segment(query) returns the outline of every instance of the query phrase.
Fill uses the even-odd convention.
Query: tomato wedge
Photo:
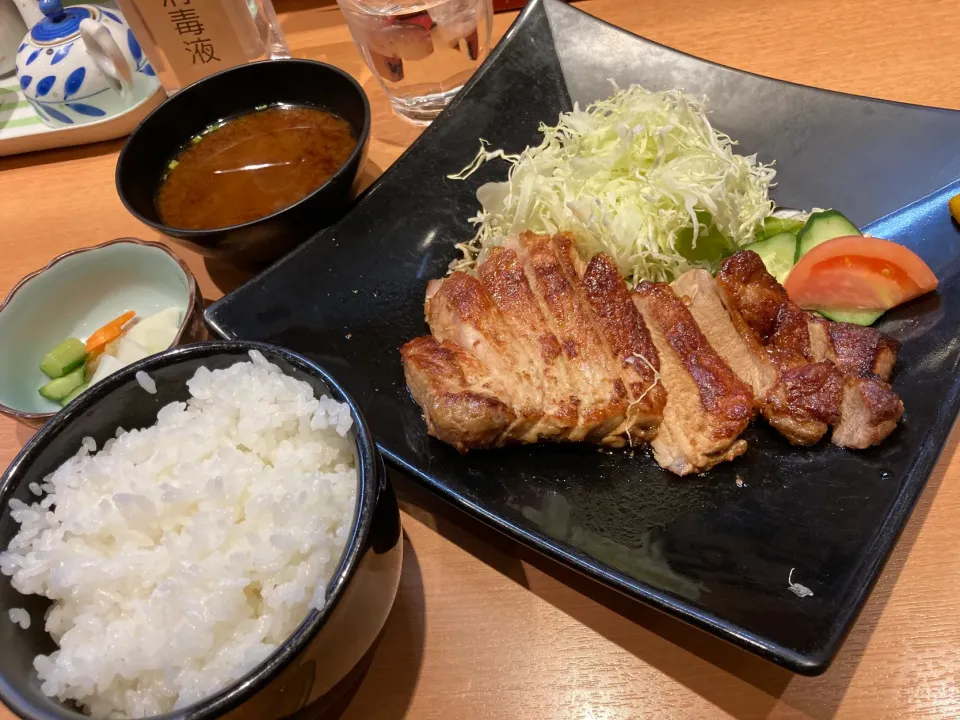
[[[790,298],[802,308],[812,310],[886,310],[937,288],[938,280],[925,262],[909,249],[897,243],[877,238],[857,236],[846,236],[832,239],[814,247],[801,257],[786,279],[784,286]]]

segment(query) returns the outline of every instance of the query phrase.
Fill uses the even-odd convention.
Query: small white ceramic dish
[[[202,304],[195,279],[183,261],[164,245],[124,237],[95,247],[76,250],[57,257],[42,269],[25,277],[12,290],[0,307],[0,412],[32,426],[39,426],[61,409],[59,405],[40,396],[37,390],[48,380],[38,367],[47,352],[68,337],[85,338],[96,329],[127,310],[134,310],[141,318],[169,307],[179,307],[182,312],[181,326],[173,345],[203,339],[205,332],[202,316]]]

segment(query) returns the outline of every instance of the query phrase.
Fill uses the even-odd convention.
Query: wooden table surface
[[[396,603],[371,668],[344,716],[350,720],[370,718],[598,718],[940,718],[960,718],[960,483],[955,432],[872,596],[830,671],[816,679],[798,677],[671,619],[600,588],[440,506],[401,478],[406,536],[404,570]],[[906,102],[960,108],[957,35],[960,30],[960,3],[955,0],[641,0],[593,0],[579,4],[587,11],[660,42],[721,63],[796,82]],[[21,277],[64,251],[123,236],[160,239],[126,213],[114,189],[114,168],[121,141],[0,159],[0,296]],[[337,8],[327,0],[275,0],[294,55],[324,60],[345,68],[362,83],[374,107],[367,180],[371,181],[400,155],[419,132],[392,115],[385,98],[354,47]],[[243,276],[178,248],[198,277],[204,296],[213,299],[234,287]],[[7,419],[0,420],[0,460],[8,463],[31,434]],[[501,37],[515,14],[497,15],[494,32]],[[13,717],[0,706],[0,720]]]

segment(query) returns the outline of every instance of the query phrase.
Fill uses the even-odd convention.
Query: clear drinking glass
[[[396,112],[402,117],[416,124],[427,125],[438,115],[489,53],[493,9],[491,0],[337,0],[352,34],[370,68],[386,92]]]

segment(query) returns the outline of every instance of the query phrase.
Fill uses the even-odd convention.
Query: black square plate
[[[310,355],[325,366],[358,400],[386,457],[439,495],[510,535],[583,573],[803,674],[825,670],[854,620],[937,460],[958,409],[960,348],[960,238],[944,206],[951,182],[960,175],[960,113],[861,98],[789,84],[714,65],[636,37],[555,0],[531,3],[465,90],[411,148],[373,185],[347,217],[208,310],[209,322],[225,336],[274,342]],[[588,447],[537,446],[462,455],[426,435],[424,424],[405,387],[398,351],[403,342],[425,332],[422,307],[427,279],[444,276],[456,242],[470,237],[478,185],[505,176],[505,166],[491,162],[466,182],[445,179],[473,159],[481,137],[513,153],[538,140],[538,124],[555,122],[559,113],[611,94],[610,78],[623,87],[635,81],[651,89],[679,88],[709,97],[714,125],[740,141],[741,151],[778,162],[777,202],[790,208],[838,207],[861,226],[882,217],[872,231],[911,245],[941,278],[940,292],[889,315],[882,327],[905,342],[894,380],[907,408],[904,423],[881,447],[855,454],[824,443],[812,449],[795,450],[760,422],[749,430],[747,456],[692,479],[680,480],[660,470],[646,452],[607,454]],[[791,579],[814,592],[802,598],[787,585]]]

